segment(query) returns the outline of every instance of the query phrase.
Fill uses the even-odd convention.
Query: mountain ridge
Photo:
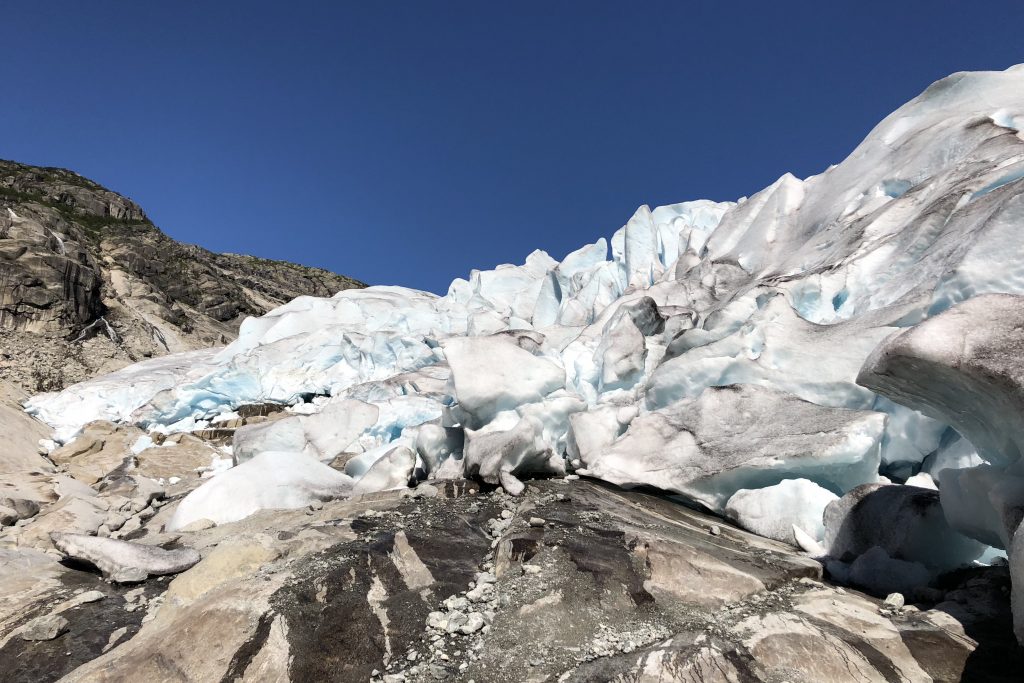
[[[0,160],[0,378],[31,391],[50,390],[153,356],[223,344],[234,338],[244,317],[262,314],[300,295],[330,296],[343,289],[366,286],[361,282],[323,269],[242,254],[219,254],[196,245],[179,242],[160,230],[137,203],[71,170]]]

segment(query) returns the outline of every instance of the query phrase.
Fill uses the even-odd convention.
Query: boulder
[[[148,576],[180,573],[198,563],[202,556],[192,548],[177,548],[173,550],[108,538],[67,533],[53,532],[50,537],[55,547],[66,556],[73,559],[87,562],[97,567],[107,579],[116,582],[135,582],[145,580]]]
[[[953,530],[946,521],[937,491],[913,486],[870,484],[854,488],[841,498],[830,503],[824,510],[825,545],[830,555],[838,559],[851,560],[877,547],[893,559],[919,563],[927,568],[933,576],[967,565],[982,555],[986,546]]]

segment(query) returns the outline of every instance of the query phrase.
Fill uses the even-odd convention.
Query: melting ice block
[[[717,511],[722,511],[727,501],[740,489],[764,488],[794,477],[805,478],[834,491],[844,491],[859,484],[876,481],[884,416],[878,413],[822,407],[776,391],[748,385],[708,388],[695,400],[681,401],[634,418],[625,433],[607,448],[583,454],[586,474],[625,486],[647,485],[680,493]]]
[[[798,527],[820,542],[824,537],[823,513],[827,505],[838,498],[835,494],[806,479],[787,479],[776,485],[758,489],[740,489],[728,501],[725,507],[725,514],[747,530],[769,538],[789,543],[795,543],[793,525]]]
[[[295,509],[320,501],[343,497],[351,493],[353,479],[302,453],[267,451],[215,477],[187,495],[179,504],[167,526],[170,531],[180,529],[197,520],[207,519],[219,524],[237,521],[263,509]]]

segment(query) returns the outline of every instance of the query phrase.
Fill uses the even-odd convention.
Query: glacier
[[[1003,381],[990,386],[969,373],[958,321],[975,330],[1022,314],[1024,285],[1024,64],[999,72],[958,73],[940,80],[878,124],[844,161],[802,181],[788,173],[760,192],[735,202],[691,201],[650,209],[643,205],[610,239],[600,238],[558,260],[536,250],[520,265],[503,265],[454,280],[444,296],[390,285],[343,291],[330,298],[301,297],[242,325],[237,340],[223,348],[153,359],[27,402],[26,409],[53,427],[56,441],[69,442],[94,419],[131,423],[153,432],[199,431],[224,422],[245,404],[275,403],[288,407],[281,420],[235,430],[232,468],[214,477],[183,500],[173,523],[234,520],[260,509],[296,507],[326,496],[361,495],[426,480],[472,476],[517,494],[530,477],[592,476],[618,485],[655,487],[773,538],[794,542],[794,532],[824,543],[835,572],[875,586],[901,566],[922,580],[980,556],[987,545],[1007,550],[1014,565],[1015,601],[1024,604],[1020,523],[1024,506],[1020,387]],[[904,520],[921,538],[880,538],[869,544],[849,541],[849,531],[879,523]],[[946,539],[956,551],[936,558],[927,539]],[[846,497],[874,492],[870,510]],[[927,515],[913,502],[927,500]]]

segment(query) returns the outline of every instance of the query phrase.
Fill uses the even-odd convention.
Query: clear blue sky
[[[169,235],[219,251],[245,252],[321,266],[377,284],[399,284],[443,292],[451,278],[504,262],[519,262],[535,247],[556,256],[621,227],[636,207],[700,198],[732,199],[755,192],[788,170],[803,178],[841,160],[877,121],[943,75],[957,70],[1000,69],[1024,60],[1024,3],[939,0],[868,2],[318,2],[47,2],[5,2],[0,17],[0,158],[71,168],[138,201]]]

